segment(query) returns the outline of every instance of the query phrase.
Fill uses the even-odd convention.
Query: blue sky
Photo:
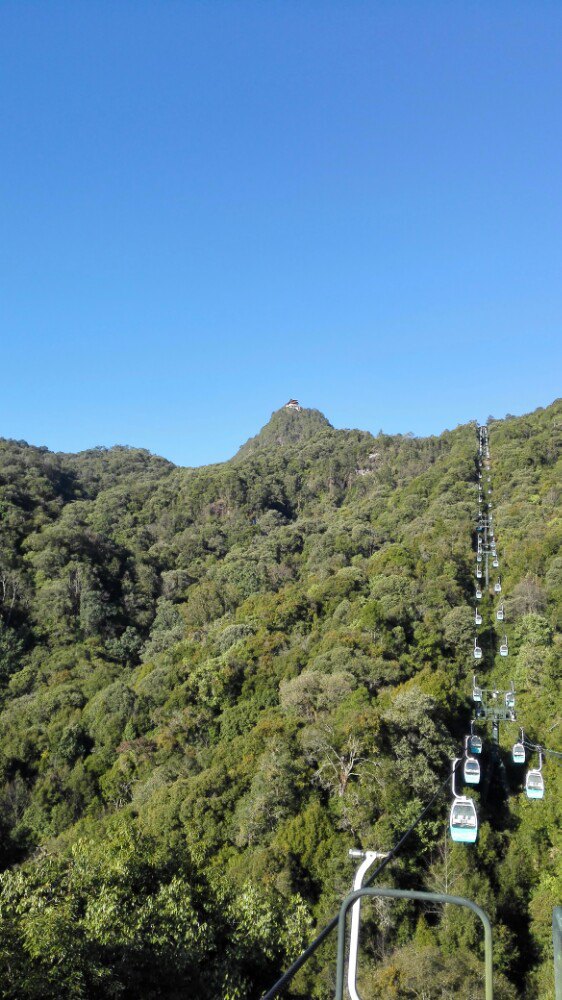
[[[0,7],[1,248],[0,253],[0,434],[65,451],[118,442],[144,446],[185,466],[226,459],[292,395],[324,412],[335,426],[427,434],[471,419],[525,412],[562,395],[562,9],[558,2],[398,2],[313,0],[105,0],[5,0]]]

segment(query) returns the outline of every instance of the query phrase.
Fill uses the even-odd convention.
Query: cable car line
[[[562,759],[562,752],[549,749],[539,744],[535,744],[527,740],[522,740],[523,744],[526,748],[536,752],[542,753],[543,755],[547,754]]]
[[[486,798],[492,772],[495,767],[499,771],[506,798],[509,793],[506,770],[499,750],[499,721],[516,722],[514,687],[507,691],[482,688],[474,674],[472,690],[472,698],[475,704],[474,717],[470,725],[470,733],[465,739],[465,754],[463,760],[463,776],[466,784],[481,784],[482,770],[478,756],[482,751],[482,738],[474,734],[475,721],[492,721],[492,734],[490,766],[483,769],[482,796]],[[490,588],[489,563],[497,571],[500,566],[494,530],[491,498],[493,491],[488,430],[483,424],[478,430],[479,436],[477,494],[478,505],[476,515],[476,581],[475,596],[476,602],[481,601]],[[470,798],[457,794],[453,775],[452,782],[453,799],[450,816],[450,830],[453,840],[474,844],[478,831],[478,820],[474,803]],[[474,638],[473,656],[474,660],[484,661],[484,651],[478,636]],[[484,614],[477,603],[474,612],[474,623],[478,628],[484,624]],[[506,657],[510,651],[506,634],[499,648],[499,656]],[[493,594],[499,594],[503,591],[499,573],[493,585]],[[502,603],[495,611],[496,621],[504,621],[504,607]],[[519,747],[518,756],[525,756],[525,747]],[[485,468],[486,487],[483,481]],[[485,510],[482,503],[486,497]]]
[[[488,572],[489,557],[492,556],[492,567],[497,571],[500,565],[493,527],[491,495],[493,491],[488,430],[486,426],[479,426],[478,471],[478,500],[476,536],[476,578],[480,581],[484,562],[486,578],[486,591],[489,585]],[[505,766],[499,751],[499,722],[515,722],[515,689],[512,681],[510,690],[504,692],[494,689],[488,690],[480,687],[474,674],[472,692],[476,718],[483,721],[492,721],[492,757],[500,772],[506,796],[509,796]],[[528,768],[525,778],[525,792],[528,799],[542,799],[546,790],[542,770],[544,761],[547,756],[562,760],[562,752],[551,750],[526,738],[524,730],[520,728],[520,737],[511,748],[511,759],[514,765],[526,764],[528,755],[538,754],[538,766]],[[472,721],[471,731],[465,742],[465,778],[469,784],[467,758],[474,738]],[[509,655],[509,637],[504,633],[503,640],[499,640],[499,654],[503,659]],[[496,622],[505,622],[505,608],[502,601],[491,614]],[[493,586],[493,596],[502,594],[502,577],[498,574]],[[474,641],[474,659],[483,659],[482,652],[477,636]],[[475,625],[483,625],[483,615],[477,604],[474,617]],[[484,797],[491,777],[485,768],[483,787]],[[483,586],[476,583],[476,601],[483,598]],[[487,497],[486,512],[481,509],[484,493]],[[483,483],[483,469],[486,470],[486,488]],[[453,780],[453,792],[457,799]],[[481,765],[476,761],[479,770]]]

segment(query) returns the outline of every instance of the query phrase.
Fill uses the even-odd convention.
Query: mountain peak
[[[279,410],[273,412],[270,419],[257,435],[251,438],[240,448],[235,457],[241,458],[263,448],[280,447],[296,444],[305,439],[312,438],[322,431],[332,429],[332,425],[319,410],[301,407],[296,399],[290,399],[288,403]]]

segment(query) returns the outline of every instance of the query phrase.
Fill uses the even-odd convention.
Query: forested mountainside
[[[16,441],[0,440],[0,756],[1,774],[0,995],[5,998],[198,998],[202,1000],[256,1000],[336,910],[354,875],[348,848],[391,848],[446,776],[471,719],[477,436],[474,423],[427,439],[335,430],[319,412],[282,410],[231,462],[184,470],[141,450],[116,448],[63,456]],[[495,775],[479,801],[480,831],[475,846],[450,843],[447,792],[384,875],[384,883],[463,894],[482,904],[494,921],[498,998],[552,997],[551,908],[562,903],[562,771],[552,759],[545,764],[546,798],[532,803],[522,795],[522,772],[508,763],[517,728],[501,728],[509,795]],[[532,739],[562,750],[562,541],[561,492],[562,402],[527,416],[488,421],[494,478],[494,508],[510,656],[494,658],[492,597],[481,600],[485,621],[483,677],[487,685],[516,683],[518,720]],[[364,997],[482,997],[481,930],[465,913],[390,904],[366,910],[361,982]],[[333,996],[335,943],[332,939],[295,980],[286,996],[327,1000]]]

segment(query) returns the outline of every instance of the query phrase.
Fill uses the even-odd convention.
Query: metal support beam
[[[361,888],[349,894],[342,903],[338,920],[338,939],[336,989],[335,1000],[344,1000],[345,935],[346,915],[351,906],[364,896],[381,897],[400,899],[411,899],[430,902],[446,903],[465,907],[473,911],[479,918],[484,926],[485,946],[485,1000],[493,1000],[493,968],[492,945],[492,929],[490,920],[485,911],[472,901],[465,898],[443,894],[403,889],[378,888]]]
[[[359,899],[352,908],[348,968],[348,989],[351,1000],[360,1000],[356,986],[356,982],[359,942],[360,916],[361,901]],[[363,884],[364,876],[375,860],[379,860],[388,857],[387,852],[351,850],[349,853],[351,857],[362,858],[362,862],[357,871],[354,881],[354,890],[360,889]]]

